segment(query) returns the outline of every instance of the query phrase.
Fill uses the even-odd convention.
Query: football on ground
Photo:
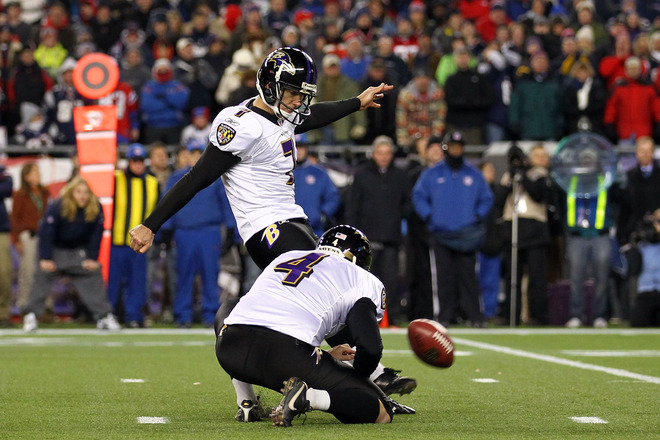
[[[454,356],[454,345],[447,333],[447,329],[436,321],[425,319],[416,319],[409,324],[408,331],[408,337],[410,345],[413,351],[419,359],[428,364],[436,367],[447,368],[453,364]]]

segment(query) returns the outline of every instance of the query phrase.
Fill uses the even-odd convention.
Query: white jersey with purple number
[[[246,241],[257,232],[276,222],[293,218],[306,218],[304,211],[295,201],[292,169],[295,167],[296,154],[294,137],[295,126],[287,121],[278,125],[249,109],[246,105],[247,101],[239,105],[226,108],[219,113],[213,121],[209,139],[213,145],[240,158],[240,162],[224,174],[222,178],[231,207],[236,220],[241,238]]]
[[[239,324],[254,325],[268,328],[293,337],[317,347],[328,336],[333,335],[345,325],[348,313],[359,299],[366,297],[376,305],[378,320],[382,319],[385,307],[385,293],[383,284],[372,274],[340,256],[322,251],[296,251],[288,251],[276,258],[260,275],[248,293],[241,299],[225,321],[226,325]]]

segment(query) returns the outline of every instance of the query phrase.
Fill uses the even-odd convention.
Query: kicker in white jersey
[[[295,204],[294,186],[292,170],[295,166],[296,155],[294,135],[295,125],[285,120],[278,125],[249,109],[246,101],[240,105],[226,108],[219,113],[213,121],[209,139],[211,143],[221,150],[239,157],[241,161],[222,176],[226,192],[242,238],[246,241],[257,232],[276,222],[293,218],[307,218],[301,206]]]

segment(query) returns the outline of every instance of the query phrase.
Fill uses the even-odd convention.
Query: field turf
[[[212,330],[151,329],[108,333],[80,327],[73,329],[54,326],[28,335],[19,330],[0,330],[0,439],[214,439],[231,440],[254,439],[386,439],[660,439],[660,330],[640,330],[488,329],[484,330],[452,329],[457,352],[454,365],[448,369],[434,369],[417,360],[409,349],[404,330],[384,330],[384,363],[418,379],[419,387],[410,395],[392,397],[418,410],[416,415],[396,417],[391,425],[342,425],[330,415],[316,411],[294,420],[292,428],[276,428],[268,421],[247,424],[235,422],[236,403],[231,383],[216,361]],[[280,396],[271,390],[258,389],[267,405],[276,405]]]

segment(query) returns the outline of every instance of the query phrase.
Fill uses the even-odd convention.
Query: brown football
[[[409,324],[408,331],[408,337],[410,345],[414,353],[424,362],[435,367],[448,368],[453,364],[454,356],[454,346],[452,341],[447,334],[447,329],[437,322],[427,319],[416,319]]]

